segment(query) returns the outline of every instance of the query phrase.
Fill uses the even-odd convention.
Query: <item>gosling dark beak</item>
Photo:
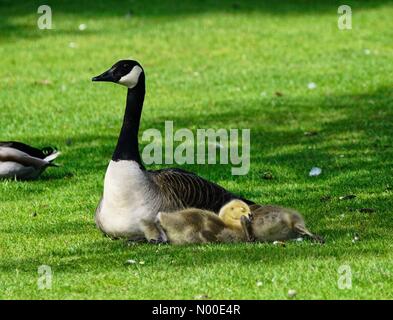
[[[240,220],[242,228],[248,242],[255,242],[255,238],[253,234],[252,225],[252,223],[249,217],[245,216],[241,216]]]
[[[116,80],[113,74],[113,68],[112,68],[97,76],[92,78],[92,81],[112,82],[116,82]]]

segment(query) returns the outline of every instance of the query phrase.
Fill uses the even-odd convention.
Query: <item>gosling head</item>
[[[92,82],[93,81],[114,82],[125,86],[130,89],[134,88],[139,82],[144,82],[144,71],[141,65],[137,61],[131,60],[121,60],[116,63],[108,70],[101,74],[97,76],[92,78]]]
[[[248,216],[251,212],[249,206],[244,202],[240,200],[236,199],[232,200],[228,203],[222,207],[219,213],[219,216],[228,222],[231,220],[237,222],[235,223],[240,225],[240,220],[241,216]]]

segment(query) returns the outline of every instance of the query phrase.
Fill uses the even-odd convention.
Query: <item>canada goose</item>
[[[164,212],[159,212],[157,216],[157,226],[161,233],[164,240],[170,243],[179,245],[188,244],[207,243],[218,242],[222,243],[247,241],[245,233],[241,227],[239,216],[238,225],[234,227],[233,223],[227,225],[224,220],[220,218],[217,214],[210,211],[192,208],[182,210],[168,213]]]
[[[95,219],[99,229],[112,238],[127,238],[132,241],[142,238],[154,241],[161,241],[160,231],[154,228],[156,215],[161,211],[170,212],[187,208],[195,208],[207,210],[217,213],[224,204],[233,199],[242,199],[218,185],[204,179],[193,173],[173,168],[154,171],[146,170],[143,166],[138,148],[138,133],[145,93],[145,74],[143,68],[136,60],[121,60],[114,64],[110,69],[98,76],[94,77],[91,81],[103,81],[116,83],[126,86],[128,90],[124,117],[122,126],[115,149],[105,175],[103,195],[96,210]],[[254,203],[243,198],[242,200],[249,204]]]
[[[221,208],[219,212],[219,216],[224,222],[227,227],[234,229],[242,229],[241,221],[241,217],[243,216],[247,216],[251,213],[250,208],[246,203],[240,200],[236,199],[235,199],[226,204]]]
[[[0,178],[14,178],[22,180],[36,179],[48,166],[58,166],[51,162],[58,157],[60,153],[51,147],[47,147],[40,149],[35,148],[20,142],[10,141],[5,142],[0,142]]]
[[[279,207],[278,206],[266,205],[252,210],[253,205],[251,208],[252,212],[247,216],[241,216],[241,222],[242,226],[248,240],[249,241],[271,242],[276,241],[283,241],[300,237],[307,237],[323,244],[324,241],[322,237],[312,234],[305,226],[304,218],[296,211],[291,209]]]

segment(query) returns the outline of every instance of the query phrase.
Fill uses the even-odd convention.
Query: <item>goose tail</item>
[[[51,166],[59,166],[53,163],[52,162],[62,153],[58,151],[54,151],[54,152],[45,157],[44,160],[50,163]]]

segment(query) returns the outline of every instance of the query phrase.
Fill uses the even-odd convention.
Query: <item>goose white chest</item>
[[[118,237],[136,238],[142,236],[141,223],[144,220],[153,220],[157,214],[158,208],[155,195],[150,182],[143,171],[135,161],[122,160],[118,161],[110,161],[106,172],[104,184],[104,191],[102,201],[96,213],[96,221],[102,231],[111,236]]]

